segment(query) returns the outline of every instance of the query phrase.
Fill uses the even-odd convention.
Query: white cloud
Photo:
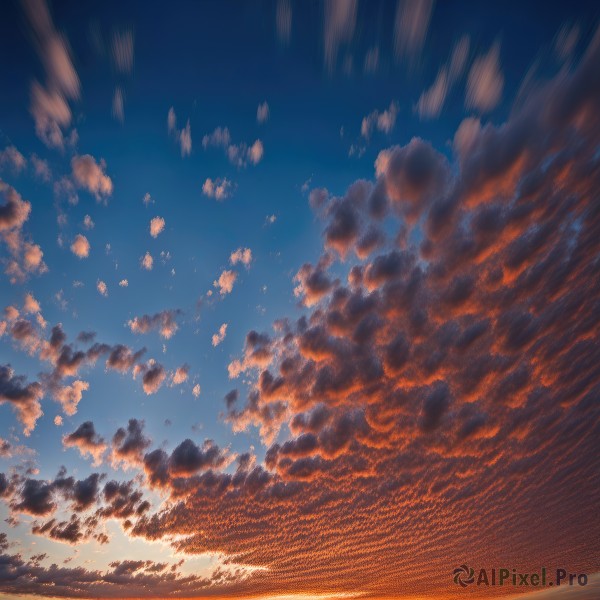
[[[72,253],[76,255],[80,259],[89,257],[90,245],[88,240],[84,235],[78,234],[75,238],[70,248],[71,248]]]
[[[91,216],[86,214],[84,218],[83,223],[84,228],[88,230],[93,229],[95,225],[91,217]]]
[[[218,178],[214,180],[207,178],[202,187],[203,194],[220,201],[225,199],[231,196],[233,185],[231,181],[226,178],[220,179]]]
[[[232,292],[233,286],[237,278],[237,273],[233,271],[229,270],[224,270],[221,274],[218,279],[213,282],[213,286],[218,289],[221,296],[227,295]]]
[[[364,138],[368,139],[371,135],[374,129],[385,133],[389,133],[394,128],[398,112],[398,106],[396,102],[392,101],[388,109],[381,112],[377,110],[372,111],[371,113],[363,118],[361,125],[361,134]]]
[[[27,163],[25,158],[15,146],[9,146],[0,152],[0,168],[7,166],[17,173],[21,172],[25,167]]]
[[[500,68],[500,47],[499,43],[495,43],[490,49],[488,53],[477,58],[474,62],[470,70],[468,78],[465,103],[468,108],[475,108],[482,112],[486,112],[491,110],[496,107],[501,98],[504,85],[504,77]]]
[[[86,189],[95,196],[98,201],[105,199],[112,194],[113,186],[111,178],[105,173],[106,163],[102,158],[98,164],[92,155],[87,154],[81,156],[77,155],[72,158],[71,162],[73,179],[78,186]]]
[[[119,282],[119,286],[122,287],[128,287],[129,284],[127,279],[123,279]]]
[[[124,122],[124,100],[123,93],[120,87],[116,87],[113,97],[112,106],[112,114],[115,119],[122,123]]]
[[[212,339],[212,344],[215,348],[217,346],[225,340],[226,334],[228,326],[229,325],[225,323],[220,326],[220,327],[217,333],[213,334]]]
[[[150,232],[151,236],[155,238],[164,230],[165,226],[165,221],[163,217],[155,216],[150,222]]]
[[[230,258],[231,265],[235,265],[242,262],[248,268],[252,260],[252,252],[250,248],[238,248],[236,251],[231,253]]]
[[[257,119],[258,123],[263,123],[268,120],[270,115],[270,111],[268,103],[265,101],[258,105],[257,112]]]
[[[105,282],[101,280],[97,280],[97,286],[96,286],[99,293],[103,296],[108,296],[108,290],[107,286]]]
[[[144,269],[148,270],[152,270],[154,261],[152,256],[147,251],[141,260],[141,265]]]

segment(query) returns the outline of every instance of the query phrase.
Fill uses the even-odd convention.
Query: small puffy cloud
[[[235,264],[241,263],[248,268],[252,260],[252,252],[250,248],[239,248],[230,254],[230,261],[232,265],[237,265]]]
[[[146,192],[143,198],[143,202],[145,206],[147,206],[152,203],[154,203],[154,201],[151,196],[150,193]]]
[[[57,415],[54,417],[54,421],[53,421],[56,426],[62,426],[63,424],[63,418],[61,415]]]
[[[504,77],[500,68],[500,43],[495,43],[490,49],[488,53],[477,58],[474,62],[470,70],[468,78],[465,103],[468,108],[475,108],[482,112],[487,112],[495,108],[501,98],[504,85]]]
[[[233,271],[229,270],[224,270],[221,274],[218,279],[213,282],[213,286],[218,289],[221,296],[231,293],[234,284],[237,278],[237,273]]]
[[[131,320],[127,323],[133,333],[140,334],[145,334],[154,330],[158,330],[161,337],[169,339],[177,332],[178,328],[176,320],[181,311],[177,310],[165,310],[153,315],[142,315]]]
[[[261,140],[256,140],[252,146],[248,150],[248,158],[250,162],[256,165],[260,162],[263,157],[264,153],[264,148]]]
[[[167,376],[167,373],[163,366],[152,359],[145,364],[136,365],[133,372],[135,378],[138,374],[142,374],[142,385],[144,392],[148,395],[154,394],[159,390]]]
[[[190,366],[185,364],[180,367],[176,369],[176,370],[172,376],[171,381],[172,385],[179,385],[183,383],[188,379]]]
[[[112,106],[112,114],[115,119],[122,123],[124,122],[124,97],[121,88],[117,86],[114,93],[113,97]]]
[[[120,73],[127,74],[132,73],[134,61],[134,36],[131,30],[121,31],[117,31],[113,34],[111,42],[111,56],[114,67]]]
[[[197,399],[200,395],[201,391],[201,387],[199,384],[195,384],[192,390],[192,393]]]
[[[368,115],[363,118],[361,125],[361,134],[365,139],[369,139],[374,129],[387,134],[394,128],[398,112],[398,106],[396,102],[392,101],[388,109],[383,111],[374,110]]]
[[[93,229],[95,225],[90,215],[85,215],[83,222],[83,224],[84,228],[88,230]]]
[[[74,380],[71,385],[64,386],[60,386],[53,390],[53,396],[56,401],[60,403],[65,414],[72,417],[77,411],[77,407],[82,398],[83,391],[87,391],[89,388],[89,383],[81,380]]]
[[[84,235],[78,234],[71,245],[71,249],[72,253],[76,255],[80,259],[89,257],[90,245],[88,240]]]
[[[220,327],[217,333],[213,334],[212,339],[212,345],[215,347],[219,345],[219,344],[223,342],[226,336],[228,325],[229,324],[225,323],[220,326]]]
[[[15,411],[19,420],[24,428],[24,433],[27,437],[35,427],[37,421],[43,414],[40,403],[40,401],[44,394],[43,389],[41,384],[37,382],[27,383],[24,376],[16,375],[13,369],[8,365],[0,366],[0,404],[9,403]]]
[[[0,168],[8,167],[17,173],[21,172],[25,167],[27,163],[25,158],[15,146],[9,146],[0,152]]]
[[[277,219],[276,215],[274,214],[270,214],[272,215],[267,215],[265,218],[265,225],[271,225],[275,223]]]
[[[188,118],[185,128],[179,132],[179,142],[181,150],[181,156],[183,157],[187,156],[191,154],[192,145],[191,130],[190,121]]]
[[[127,279],[123,279],[119,282],[119,286],[122,287],[128,287],[129,284]]]
[[[152,270],[153,266],[153,258],[150,254],[149,252],[146,252],[144,256],[142,257],[141,262],[141,266],[146,270]]]
[[[163,217],[155,216],[150,222],[150,232],[151,236],[155,238],[164,230],[165,226],[165,221]]]
[[[87,421],[79,426],[75,431],[62,437],[62,443],[65,448],[76,448],[80,453],[84,457],[88,455],[94,458],[94,466],[99,466],[102,462],[103,455],[107,449],[107,445],[102,437],[101,438],[95,430],[93,422]],[[55,424],[62,425],[62,418],[58,417],[55,420]],[[56,423],[58,418],[60,418],[60,422]]]
[[[25,297],[23,309],[25,313],[32,314],[36,314],[41,312],[41,308],[39,303],[31,293],[26,293]]]
[[[107,286],[105,282],[101,280],[98,280],[97,285],[97,287],[96,285],[98,291],[102,296],[107,297],[108,295],[108,291]]]
[[[47,161],[38,157],[36,154],[32,154],[30,158],[33,168],[35,176],[42,181],[48,182],[52,179],[52,174],[49,166]]]
[[[257,122],[262,123],[266,122],[269,118],[270,114],[269,104],[265,101],[258,105],[257,112]]]
[[[231,140],[231,136],[228,128],[218,126],[212,133],[204,135],[202,141],[202,145],[204,149],[208,148],[210,146],[221,147],[225,148],[230,145]]]
[[[207,178],[202,187],[202,193],[208,197],[221,201],[231,196],[233,186],[230,180],[226,178],[212,180],[211,178]]]
[[[167,122],[169,135],[170,133],[179,144],[181,151],[181,156],[184,157],[191,154],[192,145],[191,128],[190,121],[188,118],[185,128],[179,130],[177,126],[177,118],[173,107],[171,107],[168,112]]]
[[[112,194],[113,186],[111,178],[105,173],[106,163],[102,158],[98,164],[92,155],[74,156],[71,161],[73,179],[78,186],[86,189],[95,196],[98,201],[105,199]]]

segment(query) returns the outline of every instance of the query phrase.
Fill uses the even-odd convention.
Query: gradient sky
[[[0,597],[464,598],[520,595],[533,589],[458,587],[451,579],[455,566],[508,567],[524,572],[561,568],[590,576],[586,588],[543,589],[532,598],[592,600],[600,594],[600,192],[600,34],[597,3],[380,1],[60,2],[25,0],[0,5]]]

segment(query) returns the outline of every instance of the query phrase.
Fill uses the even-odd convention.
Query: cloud
[[[192,394],[197,398],[199,397],[201,392],[201,388],[199,384],[195,384],[192,390]]]
[[[0,168],[3,168],[7,166],[16,173],[20,173],[26,166],[27,162],[25,158],[18,150],[15,146],[7,146],[4,150],[0,151]]]
[[[78,234],[75,238],[70,248],[71,248],[72,253],[76,255],[80,259],[89,257],[90,247],[89,242],[85,236]]]
[[[96,433],[94,425],[92,421],[86,421],[80,425],[77,429],[69,434],[63,435],[62,440],[64,448],[76,448],[80,453],[84,457],[88,455],[92,457],[94,466],[99,466],[102,462],[103,457],[108,447],[103,438]]]
[[[239,248],[230,254],[230,263],[233,265],[240,263],[247,267],[249,267],[252,260],[252,252],[250,248]]]
[[[257,139],[249,148],[245,143],[236,144],[232,144],[227,147],[227,154],[231,163],[239,167],[246,167],[249,162],[255,165],[261,161],[264,154],[264,147],[261,140]]]
[[[218,289],[221,296],[227,295],[232,292],[233,286],[237,278],[237,273],[233,271],[229,270],[224,270],[221,274],[218,279],[213,282],[213,286]]]
[[[83,224],[84,228],[88,230],[93,229],[95,225],[90,215],[85,215],[83,222]]]
[[[134,35],[130,29],[125,31],[114,31],[111,41],[111,56],[114,68],[120,73],[129,74],[133,71],[134,59]]]
[[[213,348],[217,346],[225,340],[228,324],[224,323],[219,328],[217,333],[213,334],[212,338],[212,342]]]
[[[180,130],[177,127],[177,118],[173,106],[169,109],[167,122],[169,135],[170,133],[178,143],[180,147],[182,157],[188,156],[191,154],[192,146],[192,142],[190,120],[188,119],[185,127]]]
[[[10,258],[5,261],[5,272],[9,277],[11,283],[21,282],[25,280],[29,274],[34,273],[40,274],[47,271],[47,267],[43,261],[43,253],[40,247],[27,239],[22,232],[23,228],[30,215],[32,205],[27,201],[22,199],[19,193],[12,187],[0,180],[0,193],[4,196],[5,203],[0,206],[0,237],[9,250]]]
[[[465,102],[466,108],[475,108],[482,112],[488,112],[495,108],[499,102],[501,98],[504,85],[504,77],[501,71],[500,64],[500,43],[495,43],[490,49],[488,53],[477,58],[471,67],[468,78]]]
[[[379,64],[379,47],[373,47],[368,50],[365,56],[364,65],[364,73],[371,74],[376,72],[378,68]]]
[[[41,312],[41,307],[39,303],[31,293],[26,293],[24,301],[23,309],[25,313],[34,314]]]
[[[204,135],[202,141],[202,145],[205,150],[210,146],[220,147],[227,148],[231,141],[231,136],[228,127],[220,128],[222,127],[217,127],[212,133]]]
[[[167,372],[162,365],[156,362],[151,359],[147,364],[136,365],[134,372],[134,379],[138,374],[142,374],[142,385],[144,392],[148,395],[154,394],[159,390],[167,376]]]
[[[268,102],[264,101],[264,102],[258,105],[257,112],[257,122],[262,123],[266,122],[269,118],[270,114]]]
[[[190,121],[188,118],[185,128],[179,132],[179,141],[181,149],[181,153],[182,157],[186,156],[191,154],[192,145],[191,130],[190,125]]]
[[[161,337],[165,339],[170,339],[178,330],[176,319],[180,314],[180,310],[165,310],[153,315],[144,315],[140,317],[136,317],[127,323],[133,333],[140,334],[145,334],[151,331],[158,330]]]
[[[111,178],[105,173],[106,163],[102,158],[98,164],[92,155],[87,155],[79,156],[75,155],[71,161],[73,181],[80,187],[86,189],[95,196],[97,201],[104,201],[112,194],[113,188],[113,184]]]
[[[96,284],[97,290],[102,296],[107,297],[108,295],[108,290],[107,286],[105,282],[101,280],[97,280],[97,286]]]
[[[151,236],[155,238],[164,230],[165,226],[165,222],[164,218],[158,216],[153,218],[150,222],[150,232]]]
[[[123,279],[119,281],[119,286],[122,287],[128,287],[129,284],[127,279]]]
[[[36,154],[32,154],[30,158],[31,163],[33,167],[35,176],[39,179],[45,182],[50,182],[52,178],[52,174],[51,170],[47,161],[38,157]]]
[[[180,385],[186,381],[187,381],[189,374],[190,367],[186,363],[180,367],[178,367],[171,377],[171,381],[172,385]]]
[[[114,467],[123,464],[126,468],[141,463],[144,453],[151,443],[150,439],[146,437],[143,430],[145,425],[144,421],[133,418],[128,421],[127,429],[120,427],[113,436],[112,441],[111,459]]]
[[[470,38],[466,34],[454,46],[449,62],[439,70],[438,74],[434,82],[430,88],[422,93],[416,106],[416,109],[422,119],[439,117],[447,96],[449,92],[454,84],[462,74],[467,60],[470,44]]]
[[[123,123],[125,118],[124,111],[124,98],[122,90],[118,85],[114,92],[112,104],[112,114],[114,118]]]
[[[332,72],[336,65],[338,52],[341,44],[350,42],[352,38],[356,24],[357,6],[357,0],[325,0],[324,7],[324,25],[323,29],[324,41],[324,62],[327,69]]]
[[[226,178],[220,179],[218,178],[214,180],[207,178],[202,187],[203,194],[209,197],[214,198],[219,201],[223,200],[231,196],[234,187],[231,181]]]
[[[361,125],[361,134],[364,138],[369,139],[374,129],[387,134],[394,128],[398,111],[398,107],[396,102],[391,102],[389,108],[381,112],[375,110],[363,118]]]
[[[53,398],[60,403],[65,414],[72,417],[77,411],[77,407],[82,398],[83,391],[87,391],[89,388],[89,383],[81,380],[75,380],[70,385],[62,386],[57,386],[53,391]]]
[[[428,30],[434,4],[434,0],[398,0],[395,19],[393,40],[394,44],[394,51],[397,58],[407,58],[413,65],[417,60],[422,50]]]
[[[153,257],[151,256],[149,252],[146,252],[144,256],[142,257],[141,262],[141,266],[146,270],[152,270],[153,266]]]
[[[80,82],[73,65],[67,39],[56,31],[45,0],[27,0],[22,3],[33,38],[35,48],[44,67],[47,83],[46,89],[35,80],[31,87],[31,113],[34,118],[37,136],[48,146],[63,149],[65,144],[74,142],[73,133],[65,140],[63,130],[69,128],[72,116],[68,101],[80,98]]]
[[[288,45],[291,37],[292,19],[292,8],[290,0],[278,0],[276,8],[276,26],[277,36],[280,42]]]
[[[41,407],[40,401],[43,396],[42,386],[37,382],[27,383],[26,378],[15,374],[14,370],[8,365],[0,365],[0,404],[7,403],[11,405],[23,427],[23,432],[28,437],[35,427],[37,421],[43,414]]]
[[[256,165],[261,161],[264,154],[264,147],[260,139],[255,140],[253,144],[249,146],[244,142],[237,144],[231,143],[231,136],[228,128],[219,126],[211,133],[203,136],[202,145],[205,150],[211,147],[223,148],[230,162],[239,167],[246,167],[248,163]]]

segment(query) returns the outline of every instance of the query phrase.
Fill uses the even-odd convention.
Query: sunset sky
[[[0,598],[358,598],[457,599],[531,595],[532,600],[592,600],[600,597],[600,24],[597,2],[437,2],[430,0],[358,0],[151,2],[17,0],[0,4]],[[525,573],[562,568],[588,577],[588,585],[553,588],[458,586],[452,570],[464,564],[475,569],[509,568]]]

